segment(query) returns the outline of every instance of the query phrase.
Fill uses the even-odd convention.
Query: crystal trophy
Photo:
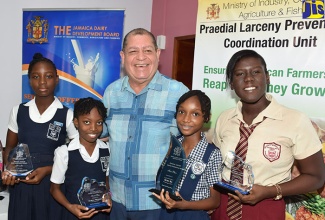
[[[109,196],[107,192],[106,182],[99,182],[98,183],[96,179],[91,179],[88,177],[84,177],[82,180],[81,186],[77,194],[78,199],[81,205],[82,205],[91,209],[95,208],[97,210],[108,209],[109,205],[107,203]]]
[[[8,160],[6,166],[6,171],[19,178],[22,179],[26,178],[27,175],[32,172],[33,168],[32,160],[31,157],[28,146],[27,144],[20,143],[14,148],[9,152]]]
[[[242,195],[248,195],[254,183],[254,176],[251,165],[246,163],[232,151],[229,151],[226,155],[223,161],[222,168],[219,172],[221,176],[220,181],[213,185],[215,189],[221,192],[230,193],[236,195],[235,190],[239,191]],[[227,178],[227,174],[231,174],[231,178]],[[244,182],[244,176],[246,179]]]
[[[178,185],[184,172],[186,164],[186,158],[184,150],[181,144],[175,136],[171,134],[171,140],[169,149],[157,173],[156,182],[156,189],[150,189],[149,191],[159,195],[162,189],[169,192],[169,196],[176,201],[180,201],[181,197],[175,195],[177,185]]]

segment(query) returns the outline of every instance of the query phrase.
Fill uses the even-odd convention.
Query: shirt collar
[[[264,120],[264,118],[268,118],[276,120],[282,120],[283,118],[282,109],[280,104],[274,99],[272,95],[268,94],[266,94],[266,99],[270,101],[270,104],[261,112],[259,114],[254,120],[252,124],[254,124],[260,122]],[[236,109],[234,112],[233,116],[231,118],[237,117],[240,121],[243,121],[243,118],[241,110],[242,108],[242,103],[240,100],[237,104]]]
[[[75,138],[71,140],[68,146],[68,151],[72,151],[78,149],[80,149],[82,146],[79,141],[79,133]]]
[[[201,139],[194,148],[193,148],[188,157],[188,159],[194,160],[198,160],[201,156],[200,155],[205,151],[202,151],[203,147],[207,147],[205,146],[208,145],[208,142],[203,132],[201,132]],[[184,140],[184,136],[181,136],[179,139],[179,140],[182,144]]]
[[[56,96],[54,96],[54,100],[50,106],[47,108],[53,108],[51,107],[58,108],[62,109],[63,107],[63,105]],[[28,102],[23,105],[25,106],[36,106],[35,97],[33,99]]]
[[[83,149],[81,148],[85,149],[85,148],[81,143],[80,145],[79,137],[79,133],[75,138],[71,140],[68,146],[68,151],[74,151],[72,150]],[[108,147],[105,146],[101,146],[101,143],[100,145],[99,140],[96,140],[96,147],[94,148],[100,148],[104,149]]]
[[[72,140],[68,146],[68,151],[78,150],[83,160],[90,163],[94,163],[99,160],[98,159],[100,155],[99,150],[101,143],[100,145],[99,140],[96,141],[96,145],[91,155],[90,156],[86,149],[82,144],[80,144],[79,138],[79,134],[77,137]]]

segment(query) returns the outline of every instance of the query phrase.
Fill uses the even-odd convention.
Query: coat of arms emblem
[[[210,4],[212,5],[208,7],[206,11],[207,13],[207,19],[209,19],[210,20],[219,18],[220,8],[221,7],[217,4]]]
[[[49,42],[48,41],[48,36],[49,24],[47,19],[43,19],[43,17],[41,16],[34,16],[35,19],[28,21],[28,24],[26,25],[27,35],[28,33],[27,42],[30,43],[38,43],[40,44]]]

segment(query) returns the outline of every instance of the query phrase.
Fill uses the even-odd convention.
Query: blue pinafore
[[[207,213],[207,211],[203,210],[182,210],[176,209],[168,210],[164,205],[163,207],[160,214],[160,220],[208,220],[210,219]],[[180,190],[179,192],[183,199],[189,201],[190,201],[199,181],[201,177],[204,172],[198,175],[193,173],[192,169],[189,169],[184,180]],[[212,144],[208,144],[202,159],[203,163],[207,164],[210,156],[213,151],[216,147]]]
[[[79,199],[78,201],[77,193],[81,186],[82,180],[85,176],[89,177],[91,179],[95,179],[99,182],[106,182],[106,172],[108,163],[109,151],[108,149],[99,148],[99,156],[98,160],[94,163],[89,163],[83,160],[82,156],[80,154],[79,149],[73,150],[74,151],[69,151],[69,155],[68,166],[65,176],[66,178],[64,183],[65,189],[65,195],[68,201],[72,204],[80,204]],[[70,212],[64,208],[63,214],[61,220],[74,220],[79,219]],[[95,220],[109,220],[109,213],[102,213],[100,212],[96,214],[90,219]]]

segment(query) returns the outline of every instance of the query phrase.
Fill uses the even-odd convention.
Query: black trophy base
[[[233,186],[229,184],[223,182],[219,182],[215,184],[214,183],[213,188],[221,193],[225,193],[226,194],[230,193],[231,194],[236,195],[235,190],[239,191],[240,193],[244,195],[248,195],[250,193],[239,188]]]
[[[86,206],[89,210],[82,210],[82,212],[86,212],[90,210],[92,209],[99,210],[99,211],[105,209],[109,209],[110,207],[107,203],[103,202],[104,203],[99,203],[91,205],[88,205]]]
[[[171,193],[169,193],[169,197],[175,201],[180,201],[183,199],[179,196],[177,196]],[[149,189],[149,192],[152,192],[158,195],[160,195],[161,191],[162,190],[154,189]]]

